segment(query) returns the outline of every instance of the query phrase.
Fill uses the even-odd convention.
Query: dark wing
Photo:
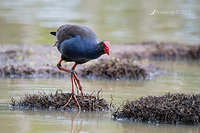
[[[98,39],[96,35],[92,30],[88,28],[83,26],[73,25],[71,25],[67,24],[62,26],[57,30],[56,35],[57,39],[60,45],[64,40],[66,40],[72,38],[76,36],[80,35],[81,38],[84,38],[93,39],[97,41],[98,41]],[[54,36],[54,33],[53,34]]]

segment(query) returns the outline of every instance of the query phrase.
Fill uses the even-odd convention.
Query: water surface
[[[72,112],[48,111],[27,111],[11,110],[7,107],[11,97],[13,97],[18,100],[26,93],[34,93],[43,92],[47,93],[54,92],[58,89],[62,89],[65,93],[71,91],[71,84],[69,79],[62,78],[60,79],[56,78],[24,79],[0,78],[0,126],[1,132],[18,132],[22,133],[33,132],[70,132],[70,130],[77,132],[80,130],[82,132],[130,132],[153,133],[161,132],[168,133],[198,133],[200,130],[198,126],[185,126],[159,125],[121,121],[116,121],[111,118],[110,112],[83,112],[79,114]],[[96,89],[96,92],[102,88],[102,95],[109,103],[111,95],[118,106],[125,100],[130,99],[136,99],[142,96],[155,95],[161,95],[168,92],[177,93],[177,92],[184,93],[200,93],[200,65],[198,62],[190,61],[187,62],[183,61],[173,62],[175,61],[156,61],[152,63],[159,65],[161,68],[165,68],[168,72],[152,79],[144,81],[138,80],[103,80],[81,79],[84,90],[84,92],[91,93]]]

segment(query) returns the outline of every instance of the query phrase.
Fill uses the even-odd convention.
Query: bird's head
[[[111,44],[109,43],[111,42],[105,41],[101,41],[99,44],[99,48],[98,46],[99,51],[100,51],[109,55],[110,55],[110,50],[109,49]]]

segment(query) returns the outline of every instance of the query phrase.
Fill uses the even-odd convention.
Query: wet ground
[[[198,60],[200,59],[200,46],[189,46],[185,44],[172,43],[158,42],[144,42],[140,43],[133,43],[124,45],[120,45],[114,46],[112,50],[115,55],[115,57],[124,58],[145,59],[144,58],[152,59],[156,59],[160,60],[165,59],[169,60],[170,59],[174,60],[178,59],[185,60],[191,59]]]
[[[155,59],[162,60],[160,59],[185,60],[200,60],[200,46],[189,46],[180,44],[176,44],[153,42],[145,43],[139,43],[128,45],[112,45],[111,50],[111,56],[107,56],[103,55],[100,59],[78,66],[77,73],[85,77],[92,76],[111,78],[138,79],[149,77],[149,76],[159,72],[161,70],[156,66],[152,65],[149,59]],[[12,45],[12,47],[9,45],[0,45],[1,48],[0,53],[0,77],[46,77],[50,76],[59,77],[63,77],[64,73],[58,70],[56,66],[60,58],[60,53],[56,50],[58,48],[45,45],[40,46]],[[68,63],[67,65],[72,65],[72,63]],[[65,64],[66,67],[70,68],[70,67]],[[99,65],[102,64],[103,66]],[[120,73],[119,68],[121,71]]]

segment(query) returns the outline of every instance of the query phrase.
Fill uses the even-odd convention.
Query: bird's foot
[[[74,99],[76,102],[78,106],[80,112],[81,110],[81,108],[79,103],[77,99],[75,94],[72,93],[71,96],[68,101],[62,108],[64,108],[68,105],[72,98],[74,98]]]

